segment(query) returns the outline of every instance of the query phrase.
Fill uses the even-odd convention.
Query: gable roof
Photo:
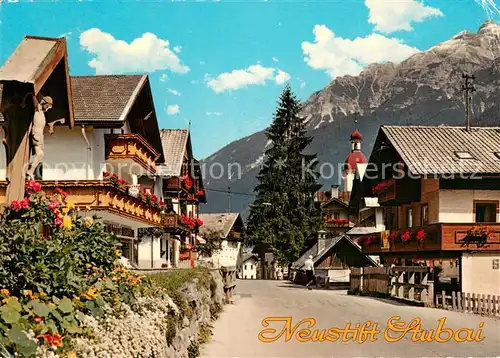
[[[157,173],[162,176],[180,176],[181,174],[183,161],[185,156],[189,138],[189,130],[185,129],[162,129],[160,133],[165,163],[161,165],[157,166]]]
[[[351,243],[360,253],[365,256],[373,263],[377,265],[369,256],[362,254],[361,247],[351,240],[349,236],[343,233],[342,233],[335,237],[325,239],[325,244],[323,249],[318,253],[318,241],[309,249],[296,261],[292,265],[292,269],[299,269],[303,268],[305,261],[308,259],[309,255],[312,255],[314,264],[315,265],[322,260],[327,253],[336,245],[342,240],[344,239]]]
[[[53,98],[55,105],[52,113],[62,111],[57,114],[62,116],[55,119],[65,118],[71,129],[74,125],[74,115],[72,99],[72,90],[70,84],[66,42],[66,38],[53,38],[33,36],[25,36],[24,38],[5,62],[0,68],[0,82],[3,83],[0,87],[6,86],[6,93],[9,86],[19,83],[29,84],[33,87],[24,87],[25,93],[31,93],[38,96],[43,86],[48,84],[50,95]],[[54,77],[57,83],[61,82],[62,86],[53,86]],[[0,115],[0,121],[4,121],[3,115]],[[59,103],[63,103],[63,108],[59,107]],[[0,101],[2,98],[2,93],[0,93]]]
[[[348,208],[348,204],[345,202],[339,199],[340,198],[333,198],[329,199],[326,201],[322,203],[321,204],[322,209],[323,207],[327,206],[332,203],[336,203],[343,207],[347,209]]]
[[[250,259],[253,258],[257,261],[258,259],[257,255],[253,254],[246,254],[242,256],[241,263],[244,263]]]
[[[147,75],[105,75],[103,76],[72,76],[71,79],[75,117],[76,121],[106,122],[113,121],[121,122],[125,119],[135,100],[145,83]]]
[[[370,162],[372,162],[373,154],[381,144],[385,137],[398,153],[413,175],[422,175],[467,174],[500,174],[500,158],[495,156],[495,152],[500,152],[500,127],[474,127],[467,131],[465,127],[449,126],[381,126]],[[459,159],[454,152],[469,152],[475,159]]]
[[[229,235],[230,231],[236,222],[238,218],[242,219],[241,218],[239,213],[206,213],[204,214],[200,214],[199,217],[203,222],[203,226],[199,229],[203,232],[207,232],[209,230],[216,231],[220,231],[224,239]]]

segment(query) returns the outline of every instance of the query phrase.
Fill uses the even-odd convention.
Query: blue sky
[[[0,0],[0,63],[4,62],[25,35],[58,37],[64,34],[68,39],[70,70],[72,75],[84,75],[118,73],[149,73],[161,128],[186,128],[190,119],[195,155],[200,158],[206,157],[232,141],[264,128],[270,123],[277,99],[285,83],[289,82],[303,101],[338,75],[356,74],[370,62],[391,60],[399,61],[416,52],[427,49],[463,30],[475,31],[488,18],[487,13],[478,3],[489,0],[439,0],[432,1],[408,0],[402,1],[374,0],[316,1],[240,1],[194,2],[188,1],[122,2],[110,1],[12,2]]]

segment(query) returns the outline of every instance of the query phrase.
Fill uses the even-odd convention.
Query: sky
[[[194,153],[197,158],[204,159],[231,142],[266,128],[270,124],[277,100],[284,87],[288,82],[300,99],[304,100],[339,76],[356,75],[371,62],[399,62],[420,51],[424,51],[463,30],[475,31],[490,16],[497,20],[499,0],[392,0],[282,1],[278,0],[258,1],[87,1],[46,1],[0,0],[0,63],[4,63],[25,35],[67,37],[71,75],[90,75],[144,73],[149,75],[160,128],[186,128],[190,125]]]

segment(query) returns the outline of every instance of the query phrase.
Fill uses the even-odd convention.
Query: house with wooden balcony
[[[245,230],[244,222],[239,213],[204,213],[199,216],[203,223],[200,231],[205,240],[213,239],[216,235],[221,242],[221,250],[216,253],[210,258],[203,258],[207,261],[210,261],[216,267],[228,266],[229,267],[236,267],[241,248],[241,244],[244,240]]]
[[[206,203],[206,199],[200,163],[194,158],[189,130],[185,129],[161,129],[161,135],[162,149],[165,160],[158,168],[156,175],[157,180],[162,182],[162,194],[172,205],[173,211],[178,215],[179,227],[184,228],[173,233],[178,240],[170,242],[167,251],[170,264],[177,267],[194,267],[197,256],[196,246],[205,241],[199,233],[203,221],[199,219],[199,207],[201,203]]]
[[[44,154],[42,162],[36,169],[35,178],[47,192],[53,192],[58,188],[65,191],[75,206],[85,216],[97,215],[106,224],[107,228],[121,239],[123,255],[141,268],[157,268],[167,263],[165,248],[171,238],[168,233],[175,233],[183,228],[167,199],[163,197],[162,180],[156,180],[157,164],[165,162],[159,128],[148,75],[69,76],[68,69],[65,57],[51,74],[47,65],[56,52],[66,54],[65,41],[61,39],[52,39],[27,37],[0,70],[0,81],[9,80],[0,89],[0,97],[2,105],[1,122],[11,114],[9,105],[12,82],[23,82],[22,69],[32,69],[36,76],[49,76],[41,88],[42,94],[52,96],[54,101],[53,108],[47,112],[48,125],[45,130],[44,141]],[[3,146],[0,155],[0,200],[6,201],[6,154]],[[74,119],[74,126],[63,125],[55,120],[61,115]],[[148,231],[143,229],[157,229],[154,236]],[[139,232],[147,232],[147,236],[141,236]]]
[[[382,126],[379,131],[369,160],[370,164],[362,180],[355,182],[350,208],[360,207],[360,202],[366,198],[375,199],[382,209],[384,231],[370,233],[359,238],[364,254],[379,255],[383,263],[401,265],[424,265],[438,268],[440,281],[447,281],[452,290],[482,294],[500,294],[500,128],[431,126]]]
[[[348,202],[342,200],[341,193],[338,186],[332,186],[329,192],[320,192],[324,195],[317,195],[320,205],[324,222],[323,228],[330,236],[337,236],[338,233],[345,232],[355,224],[349,220]]]

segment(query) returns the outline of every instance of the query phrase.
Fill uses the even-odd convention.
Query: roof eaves
[[[129,113],[137,97],[141,91],[145,84],[147,79],[147,75],[142,75],[141,79],[138,83],[132,94],[129,99],[120,116],[119,119],[120,122],[123,122]]]

